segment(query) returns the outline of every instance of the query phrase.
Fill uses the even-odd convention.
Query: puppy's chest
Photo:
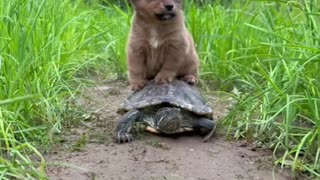
[[[147,39],[149,46],[148,50],[147,51],[147,58],[146,60],[148,75],[149,76],[151,77],[156,75],[160,69],[162,65],[163,61],[165,55],[164,54],[165,49],[163,46],[163,42],[164,42],[159,35],[156,30],[151,30],[149,33],[148,39]]]
[[[149,61],[149,63],[153,64],[153,66],[161,65],[161,64],[163,60],[161,59],[163,59],[166,48],[164,46],[164,39],[160,36],[156,30],[151,30],[149,33],[148,42],[149,44],[148,57],[147,61]]]
[[[156,49],[160,47],[160,46],[163,42],[161,38],[159,36],[158,32],[156,30],[152,29],[151,29],[149,33],[149,37],[148,41],[150,46],[152,49]]]

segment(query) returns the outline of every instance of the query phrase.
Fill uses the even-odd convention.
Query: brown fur
[[[153,79],[159,84],[171,82],[174,78],[180,78],[189,83],[193,84],[197,83],[199,64],[198,56],[195,49],[193,40],[184,23],[184,17],[182,9],[182,4],[181,0],[131,0],[135,11],[131,27],[131,30],[127,50],[127,56],[129,75],[129,79],[132,90],[137,90],[143,87],[147,81]],[[172,10],[168,10],[168,6],[171,6]],[[175,16],[171,16],[173,13]]]

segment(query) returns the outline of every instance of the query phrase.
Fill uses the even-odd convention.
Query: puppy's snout
[[[169,5],[165,5],[165,9],[169,11],[172,11],[174,9],[174,5],[168,4]]]

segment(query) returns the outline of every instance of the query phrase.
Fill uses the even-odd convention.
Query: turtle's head
[[[157,129],[158,129],[162,132],[168,134],[172,134],[177,132],[180,130],[182,117],[181,110],[178,108],[168,107],[164,107],[159,109],[156,115],[156,123]]]

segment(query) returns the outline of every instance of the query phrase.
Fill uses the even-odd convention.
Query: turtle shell
[[[121,104],[121,109],[128,111],[132,109],[140,109],[151,106],[155,105],[159,105],[163,103],[166,103],[176,107],[179,107],[199,115],[203,115],[212,118],[212,110],[207,101],[201,94],[195,86],[192,86],[185,82],[181,80],[174,80],[173,82],[165,84],[159,85],[161,84],[155,84],[154,81],[150,81],[144,88],[131,94],[125,101],[125,102]]]

